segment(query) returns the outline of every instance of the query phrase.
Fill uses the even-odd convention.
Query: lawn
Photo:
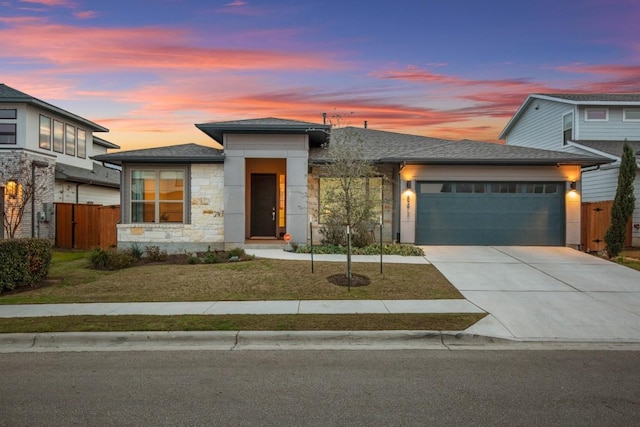
[[[381,275],[379,263],[353,263],[352,268],[353,273],[367,276],[372,282],[367,286],[347,288],[330,283],[327,279],[330,275],[345,273],[345,263],[316,262],[313,274],[309,262],[258,259],[232,263],[210,264],[147,264],[115,271],[103,271],[90,268],[88,253],[54,251],[48,279],[42,286],[0,296],[0,304],[107,302],[253,300],[342,299],[453,299],[463,297],[432,265],[385,264]],[[446,313],[437,314],[253,315],[113,316],[71,316],[0,319],[0,333],[31,332],[105,331],[292,330],[464,330],[485,316],[481,314]]]
[[[315,273],[311,273],[310,262],[261,259],[232,263],[210,264],[165,264],[143,265],[115,271],[101,271],[90,268],[88,259],[83,253],[55,253],[46,286],[0,296],[0,304],[119,302],[195,301],[332,299],[448,299],[463,298],[460,294],[433,265],[385,264],[381,275],[377,263],[352,263],[352,272],[370,277],[371,283],[367,286],[347,288],[335,285],[327,281],[328,276],[345,272],[345,264],[333,262],[315,262]]]

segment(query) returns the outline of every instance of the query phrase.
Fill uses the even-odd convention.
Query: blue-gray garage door
[[[469,245],[564,245],[565,225],[564,183],[547,182],[418,182],[416,186],[417,205],[416,222],[416,244]]]

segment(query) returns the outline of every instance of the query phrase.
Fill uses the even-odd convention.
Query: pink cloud
[[[55,66],[58,71],[89,72],[102,72],[112,70],[152,70],[158,72],[164,70],[187,70],[191,72],[208,72],[220,70],[315,70],[337,69],[345,67],[327,54],[270,50],[199,48],[191,45],[191,34],[184,30],[151,27],[139,28],[91,28],[49,24],[32,25],[28,23],[0,30],[0,39],[4,40],[0,57],[36,61]],[[47,49],[42,49],[42,40],[47,40]]]
[[[94,18],[98,16],[97,12],[89,10],[87,11],[82,11],[76,12],[75,11],[74,16],[79,19],[90,19]]]
[[[76,3],[68,0],[20,0],[21,3],[39,4],[52,7],[55,6],[71,7],[75,7]]]

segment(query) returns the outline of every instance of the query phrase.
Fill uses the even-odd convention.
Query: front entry
[[[276,237],[277,211],[276,207],[277,199],[277,183],[276,174],[251,174],[251,237]]]

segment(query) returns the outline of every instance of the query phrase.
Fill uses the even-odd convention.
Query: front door
[[[276,218],[277,214],[276,205],[277,195],[276,178],[276,174],[251,174],[251,237],[276,237]]]

